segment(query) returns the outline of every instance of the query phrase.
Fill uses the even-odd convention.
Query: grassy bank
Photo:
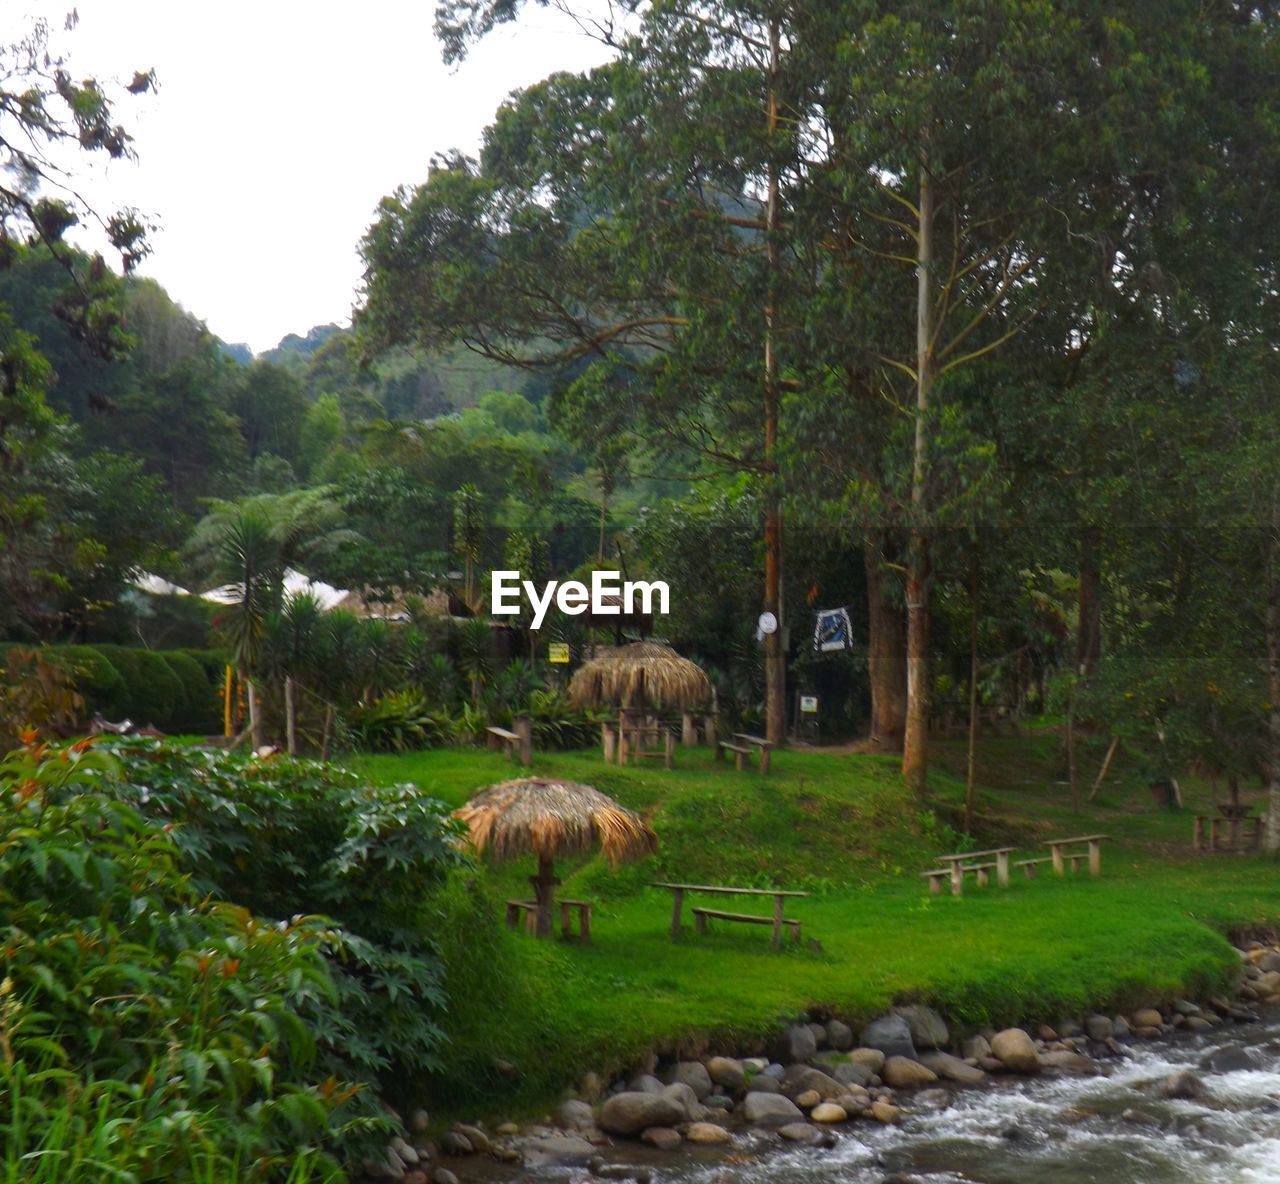
[[[583,948],[507,934],[498,924],[501,898],[526,891],[531,862],[493,868],[455,885],[427,919],[442,939],[454,986],[445,1071],[449,1091],[433,1101],[450,1109],[538,1106],[588,1067],[620,1068],[646,1051],[738,1044],[809,1007],[823,1007],[858,1020],[907,997],[932,1002],[961,1024],[1003,1023],[1213,990],[1226,982],[1236,963],[1223,933],[1228,927],[1271,922],[1280,914],[1276,866],[1258,859],[1192,857],[1187,850],[1191,814],[1206,805],[1203,789],[1188,787],[1188,809],[1176,814],[1153,807],[1136,771],[1121,767],[1100,801],[1075,814],[1058,779],[1054,736],[989,740],[984,746],[981,841],[1001,839],[1032,849],[1046,836],[1100,829],[1117,839],[1107,850],[1103,878],[1018,880],[1008,891],[969,891],[962,899],[929,896],[917,874],[933,855],[961,841],[945,823],[962,795],[963,784],[946,770],[962,755],[945,744],[938,747],[937,809],[921,812],[903,796],[894,761],[877,756],[781,752],[768,779],[717,764],[706,750],[681,752],[677,770],[605,767],[594,753],[542,754],[533,771],[592,783],[647,816],[663,844],[656,859],[613,873],[598,860],[563,865],[564,892],[597,900],[593,945]],[[808,889],[812,895],[789,908],[822,947],[771,951],[765,927],[726,926],[706,937],[670,938],[670,895],[643,885],[662,878]],[[361,768],[376,781],[410,781],[456,805],[512,769],[493,753],[456,751],[361,759]]]

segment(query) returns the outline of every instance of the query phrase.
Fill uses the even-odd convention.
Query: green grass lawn
[[[431,1100],[442,1111],[539,1106],[588,1068],[620,1069],[649,1049],[695,1052],[709,1046],[735,1047],[810,1007],[827,1008],[858,1021],[906,998],[933,1002],[960,1024],[1004,1023],[1210,991],[1225,984],[1236,964],[1224,933],[1233,927],[1269,924],[1280,915],[1280,882],[1273,862],[1236,856],[1196,857],[1188,851],[1192,814],[1209,806],[1205,786],[1186,786],[1187,808],[1176,813],[1154,807],[1138,770],[1121,761],[1097,801],[1074,813],[1057,767],[1057,738],[1048,732],[982,743],[979,842],[1012,842],[1034,852],[1045,837],[1099,831],[1115,837],[1104,853],[1104,877],[1017,879],[1008,891],[968,889],[962,898],[931,897],[917,873],[961,841],[946,823],[963,800],[963,745],[942,742],[935,752],[934,809],[922,810],[905,795],[892,758],[799,751],[777,753],[768,778],[716,763],[708,750],[678,750],[677,769],[605,766],[594,752],[537,755],[533,773],[589,782],[645,815],[660,836],[658,856],[615,872],[597,859],[562,864],[563,893],[596,900],[592,946],[542,943],[500,928],[502,898],[527,894],[532,860],[486,869],[452,886],[425,921],[438,932],[452,978],[444,1072],[448,1092]],[[801,888],[812,894],[787,909],[804,924],[805,945],[774,952],[765,926],[721,925],[708,936],[670,936],[670,894],[645,882],[673,878],[696,882]],[[356,766],[379,783],[409,781],[455,806],[513,769],[501,756],[483,751],[446,751],[358,758]],[[765,911],[742,897],[730,908]]]

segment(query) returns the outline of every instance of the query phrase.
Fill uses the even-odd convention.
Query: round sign
[[[760,632],[765,635],[769,635],[775,633],[778,628],[778,621],[776,615],[770,611],[765,611],[760,614],[758,621],[758,627]]]

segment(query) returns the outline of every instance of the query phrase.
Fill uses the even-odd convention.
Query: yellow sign
[[[570,649],[568,643],[558,642],[551,642],[548,647],[548,657],[550,662],[554,664],[567,664],[570,660]]]

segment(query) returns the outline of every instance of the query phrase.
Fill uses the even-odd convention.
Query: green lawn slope
[[[528,892],[531,859],[461,877],[422,918],[438,936],[450,973],[449,1041],[430,1101],[451,1113],[539,1107],[589,1068],[607,1072],[624,1068],[646,1052],[737,1048],[809,1008],[825,1009],[857,1021],[907,998],[933,1003],[960,1025],[1006,1024],[1223,988],[1237,967],[1226,933],[1280,917],[1280,868],[1260,858],[1194,856],[1188,849],[1192,814],[1209,806],[1207,789],[1189,785],[1183,812],[1155,807],[1138,771],[1121,758],[1098,800],[1075,813],[1058,769],[1058,738],[1046,732],[983,741],[978,842],[1007,841],[1034,853],[1045,837],[1097,831],[1111,834],[1102,877],[1017,879],[1008,891],[969,889],[962,898],[931,897],[917,873],[962,841],[945,820],[959,818],[964,751],[945,742],[936,746],[932,807],[923,810],[904,793],[894,760],[880,756],[800,750],[777,753],[768,778],[716,763],[708,750],[677,750],[677,769],[604,766],[597,753],[538,754],[532,773],[590,783],[646,816],[660,837],[660,853],[646,862],[614,871],[598,859],[561,864],[562,892],[596,900],[592,946],[537,942],[500,926],[501,900]],[[775,953],[766,928],[722,925],[706,937],[670,935],[670,894],[645,883],[670,878],[696,882],[800,888],[812,894],[787,910],[803,922],[805,944]],[[359,758],[359,768],[376,782],[409,782],[454,805],[514,771],[500,756],[479,750]],[[746,897],[731,907],[753,911]]]

